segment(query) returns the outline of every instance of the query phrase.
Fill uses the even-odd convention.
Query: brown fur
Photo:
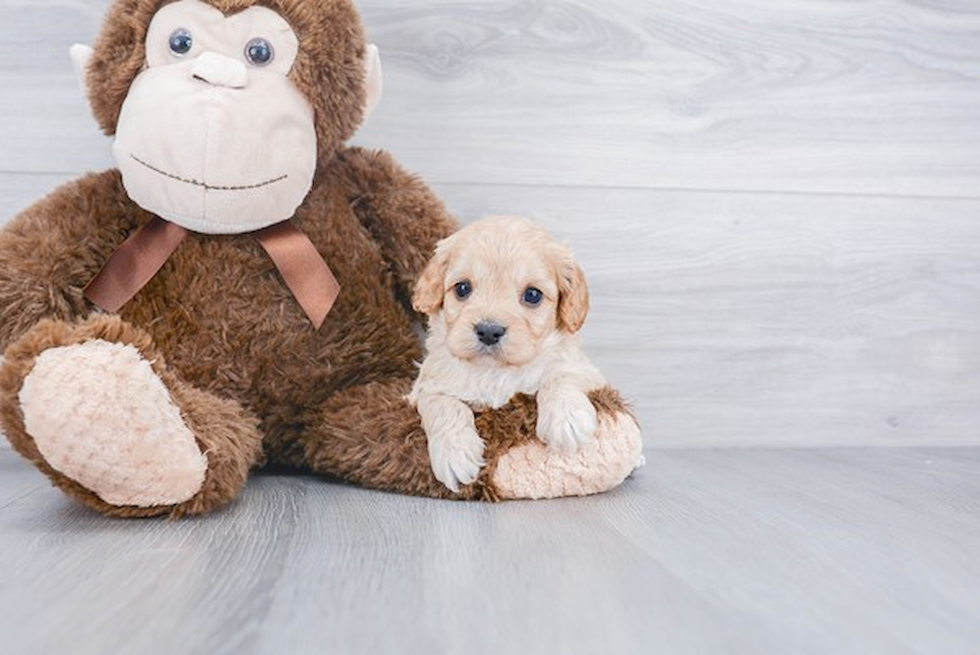
[[[150,335],[113,316],[95,316],[74,325],[62,321],[42,320],[5,352],[6,362],[0,373],[0,418],[15,450],[34,464],[58,486],[85,504],[106,514],[123,517],[138,517],[168,514],[174,517],[204,513],[233,499],[243,487],[252,464],[260,461],[262,449],[258,421],[238,404],[194,388],[180,380],[168,366],[164,356],[154,345]],[[49,466],[24,428],[23,417],[17,404],[9,401],[16,397],[23,380],[33,367],[36,356],[48,348],[84,343],[93,339],[129,344],[137,348],[165,384],[204,451],[209,453],[209,467],[202,491],[189,501],[177,507],[121,507],[107,504],[90,491]]]
[[[436,243],[457,228],[444,206],[419,179],[401,170],[387,153],[341,148],[361,116],[363,35],[353,8],[344,0],[265,0],[292,23],[302,47],[292,77],[314,104],[321,153],[314,187],[292,219],[326,259],[343,289],[323,328],[315,331],[254,237],[190,235],[151,282],[116,316],[101,315],[82,295],[86,285],[125,238],[152,218],[127,197],[117,170],[91,174],[59,188],[14,218],[0,233],[0,348],[6,348],[6,363],[0,371],[0,424],[15,448],[69,495],[108,515],[131,516],[203,514],[227,503],[238,494],[251,468],[264,462],[299,467],[375,488],[436,497],[451,496],[432,474],[418,416],[404,399],[423,353],[412,326],[411,292]],[[113,507],[48,465],[25,430],[18,394],[40,351],[93,339],[133,344],[154,366],[210,463],[203,490],[188,501],[170,508]],[[105,131],[113,133],[120,104],[143,60],[142,42],[150,16],[165,0],[118,0],[112,5],[89,71],[93,108]],[[460,498],[493,499],[497,496],[490,482],[496,456],[534,433],[534,404],[522,399],[509,408],[480,416],[478,424],[488,437],[488,467],[478,482],[459,493]],[[212,4],[229,13],[256,3],[243,0],[215,0]]]
[[[253,237],[190,235],[159,274],[115,317],[98,317],[80,292],[123,238],[151,218],[127,198],[116,170],[92,175],[64,186],[14,219],[0,237],[0,346],[10,345],[0,387],[0,418],[14,446],[69,494],[106,513],[125,516],[206,512],[232,499],[244,481],[244,472],[260,460],[258,451],[235,444],[250,439],[257,415],[269,460],[336,475],[358,483],[410,493],[441,492],[430,474],[424,447],[406,460],[397,458],[401,435],[374,426],[419,423],[414,410],[403,400],[422,354],[408,306],[409,291],[436,242],[454,229],[456,224],[422,182],[401,170],[385,153],[347,150],[336,155],[293,220],[322,252],[342,285],[341,295],[323,327],[315,332]],[[38,353],[49,347],[77,343],[91,337],[134,344],[155,366],[210,459],[216,451],[209,442],[214,429],[203,426],[209,414],[229,418],[221,430],[230,438],[217,457],[228,459],[228,473],[209,475],[218,493],[206,491],[182,506],[153,510],[110,507],[45,464],[25,431],[17,394]],[[393,390],[387,396],[374,392],[381,385]],[[45,321],[24,335],[27,327],[47,318],[60,319]],[[227,402],[232,404],[217,415],[218,404]],[[195,412],[195,402],[209,409]]]

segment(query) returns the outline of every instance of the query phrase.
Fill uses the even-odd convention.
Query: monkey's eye
[[[522,301],[527,305],[533,307],[538,306],[543,300],[544,296],[542,291],[534,287],[529,287],[523,292]]]
[[[256,66],[264,66],[272,62],[275,55],[273,47],[269,41],[261,37],[257,37],[250,40],[245,48],[245,58],[252,64]]]
[[[454,293],[459,300],[464,300],[472,294],[472,285],[467,279],[456,284],[454,288]]]
[[[193,38],[190,31],[184,28],[180,28],[171,33],[169,40],[169,45],[171,53],[179,57],[186,55],[193,48]]]

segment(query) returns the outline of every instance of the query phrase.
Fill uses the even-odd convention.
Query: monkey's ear
[[[87,73],[88,64],[93,54],[93,49],[89,46],[81,44],[74,44],[69,51],[70,56],[76,76],[82,88],[83,93],[88,97]]]
[[[365,66],[366,102],[362,123],[364,123],[380,102],[383,90],[383,74],[380,56],[377,46],[373,44],[368,44],[365,55]]]

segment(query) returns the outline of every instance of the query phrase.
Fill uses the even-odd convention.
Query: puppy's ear
[[[415,311],[425,314],[431,314],[442,308],[444,296],[444,281],[448,266],[449,257],[444,248],[438,247],[435,255],[426,266],[415,286],[412,302]]]
[[[579,331],[585,322],[589,309],[589,293],[584,272],[574,259],[571,251],[562,247],[558,269],[558,279],[559,295],[557,315],[559,329],[572,333]]]

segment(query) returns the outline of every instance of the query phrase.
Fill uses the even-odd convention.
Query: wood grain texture
[[[5,446],[0,451],[0,651],[27,655],[55,653],[504,653],[975,653],[980,639],[980,448],[805,449],[809,444],[980,444],[980,6],[971,0],[773,3],[762,0],[488,2],[362,0],[368,30],[385,55],[387,98],[357,141],[386,148],[427,179],[465,221],[487,213],[530,214],[575,248],[590,277],[594,308],[585,333],[587,351],[639,409],[651,464],[611,495],[555,502],[466,505],[384,495],[300,477],[258,476],[229,510],[198,521],[113,522],[70,503]],[[63,181],[113,164],[70,71],[67,47],[94,39],[107,0],[0,0],[0,223]],[[796,450],[684,450],[679,446],[795,445]]]
[[[93,44],[108,4],[105,0],[1,0],[0,5],[0,124],[0,142],[4,149],[4,157],[0,161],[1,172],[78,174],[90,170],[98,170],[112,166],[109,143],[99,130],[89,111],[80,85],[73,73],[67,49],[75,43]],[[3,220],[9,219],[9,209],[5,207]]]
[[[387,74],[386,98],[359,141],[391,149],[403,161],[435,182],[584,185],[700,189],[807,191],[978,197],[980,184],[980,4],[965,2],[795,2],[791,6],[759,0],[637,1],[554,0],[549,2],[432,0],[422,3],[360,0],[369,35],[382,48]],[[107,0],[5,1],[0,8],[0,111],[4,117],[0,138],[16,155],[5,157],[3,170],[42,172],[78,171],[107,164],[104,145],[83,107],[66,55],[69,45],[93,40]]]
[[[792,653],[879,654],[914,653],[973,654],[980,637],[980,523],[980,449],[664,451],[615,493],[593,498],[490,506],[398,497],[294,477],[259,476],[231,509],[203,520],[122,522],[91,514],[48,487],[0,508],[0,627],[6,652],[19,654],[194,653],[252,655],[263,653],[526,653],[693,654]],[[0,450],[0,489],[41,476]]]
[[[611,495],[554,502],[466,505],[384,495],[301,477],[257,476],[229,510],[198,521],[114,521],[92,514],[63,497],[4,444],[0,452],[0,650],[21,655],[131,653],[570,653],[694,653],[974,654],[980,639],[980,448],[802,448],[817,445],[980,444],[980,6],[972,0],[817,1],[714,0],[360,1],[370,35],[384,52],[387,97],[357,142],[384,147],[428,179],[464,221],[489,213],[520,213],[537,219],[574,247],[589,276],[594,301],[585,346],[610,379],[633,400],[646,430],[648,466]],[[112,165],[107,142],[89,116],[66,55],[71,43],[93,41],[107,0],[0,0],[0,223],[68,178]],[[682,446],[793,445],[796,449],[682,450]]]
[[[980,263],[980,142],[980,6],[970,2],[800,2],[787,9],[761,0],[677,2],[458,2],[442,0],[413,4],[359,1],[371,36],[386,54],[387,100],[358,141],[390,148],[401,161],[427,178],[463,220],[498,211],[531,215],[575,247],[589,273],[595,307],[586,330],[587,348],[609,377],[634,401],[651,445],[979,444],[980,440]],[[89,117],[66,56],[69,43],[94,39],[107,0],[3,1],[0,5],[0,123],[0,222],[81,171],[112,166],[107,142]]]
[[[583,334],[587,352],[637,406],[648,446],[907,444],[980,444],[980,223],[980,201],[798,195],[665,192],[659,191],[436,185],[453,210],[468,220],[485,212],[528,214],[573,246],[589,277],[593,308]]]
[[[618,186],[667,188],[912,194],[977,197],[980,186],[980,5],[889,1],[775,3],[764,0],[639,1],[635,0],[460,3],[442,0],[419,6],[393,2],[362,2],[370,32],[387,54],[391,99],[367,128],[364,140],[392,147],[435,181]]]

